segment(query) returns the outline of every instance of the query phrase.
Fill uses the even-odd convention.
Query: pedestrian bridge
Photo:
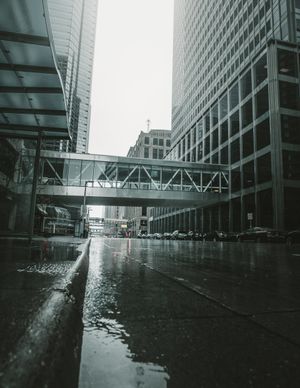
[[[87,205],[149,206],[158,207],[186,207],[205,206],[222,202],[228,200],[228,166],[222,165],[203,164],[164,160],[156,160],[86,154],[62,153],[44,151],[41,156],[39,181],[37,195],[44,197],[51,197],[61,203],[83,204],[86,200]]]

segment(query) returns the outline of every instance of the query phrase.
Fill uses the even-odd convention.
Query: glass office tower
[[[82,153],[87,152],[89,134],[90,100],[94,50],[97,10],[98,0],[48,0],[48,4],[51,24],[57,58],[65,88],[72,140],[69,142],[51,142],[46,144],[46,148],[51,149]]]
[[[230,171],[230,189],[228,202],[209,208],[200,208],[184,210],[172,209],[166,222],[166,214],[162,215],[160,210],[154,210],[152,230],[179,228],[207,231],[220,229],[236,231],[249,227],[249,218],[253,217],[253,225],[267,226],[283,229],[292,229],[300,226],[300,105],[299,94],[300,38],[300,0],[175,0],[172,135],[172,149],[167,157],[185,161],[227,164]]]

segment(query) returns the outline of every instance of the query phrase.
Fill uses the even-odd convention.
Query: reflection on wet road
[[[295,387],[300,385],[300,261],[296,251],[290,251],[282,245],[171,241],[112,239],[93,239],[90,252],[90,267],[84,309],[84,331],[79,388],[122,388],[141,387],[145,388],[256,387]]]

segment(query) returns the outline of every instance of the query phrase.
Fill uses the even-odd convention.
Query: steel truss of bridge
[[[229,174],[227,165],[200,164],[177,161],[144,159],[86,154],[60,153],[49,151],[44,151],[41,156],[39,181],[37,195],[42,196],[47,196],[65,203],[81,204],[85,196],[87,205],[149,206],[158,207],[188,207],[207,206],[228,200]],[[31,172],[29,168],[20,170],[28,173],[20,175],[20,183],[26,186],[26,181],[30,179]],[[29,164],[30,155],[26,154],[21,163]]]

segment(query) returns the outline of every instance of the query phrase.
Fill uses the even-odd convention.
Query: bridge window
[[[80,186],[81,165],[81,160],[70,160],[69,162],[69,166],[68,185],[71,186]]]
[[[81,181],[81,185],[84,185],[86,181],[94,180],[93,179],[94,167],[94,163],[93,161],[83,160],[82,162]]]

